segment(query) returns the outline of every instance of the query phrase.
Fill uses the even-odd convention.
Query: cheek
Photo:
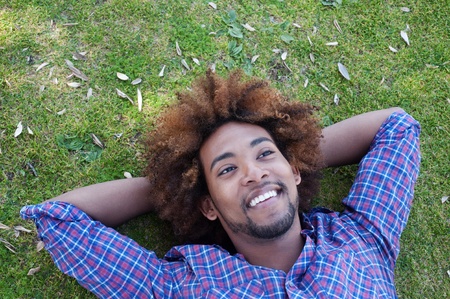
[[[228,202],[229,197],[234,195],[235,193],[236,187],[226,183],[212,183],[209,188],[209,192],[212,198],[216,199],[216,204],[219,200],[219,203],[224,203]]]

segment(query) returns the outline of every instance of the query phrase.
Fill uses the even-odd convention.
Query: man
[[[233,73],[227,80],[209,73],[194,84],[192,92],[178,95],[179,101],[160,117],[148,140],[148,160],[147,177],[102,183],[72,191],[39,205],[24,207],[21,212],[23,218],[35,220],[39,233],[57,266],[99,297],[110,298],[389,298],[396,297],[393,271],[399,251],[399,237],[406,224],[413,195],[414,184],[418,174],[420,158],[418,138],[420,129],[418,123],[398,107],[356,116],[321,130],[312,114],[313,108],[306,104],[288,101],[264,82],[257,80],[242,82],[240,73]],[[147,211],[157,211],[162,218],[172,221],[176,233],[189,242],[198,239],[198,244],[179,245],[171,249],[163,259],[110,228]],[[303,212],[317,185],[316,172],[323,167],[360,162],[358,174],[348,196],[343,201],[346,210],[340,214],[324,209],[314,209],[307,214]]]

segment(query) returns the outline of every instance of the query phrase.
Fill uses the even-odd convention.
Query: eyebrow
[[[230,152],[226,152],[216,157],[212,162],[210,168],[210,172],[216,164],[220,161],[225,159],[230,158],[235,156],[236,155]],[[250,147],[253,148],[259,144],[265,141],[266,141],[270,142],[274,144],[273,140],[269,139],[271,138],[263,137],[259,137],[250,142]]]

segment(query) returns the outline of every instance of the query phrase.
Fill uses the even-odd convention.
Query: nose
[[[267,169],[256,163],[248,163],[250,164],[246,164],[243,170],[243,175],[241,181],[242,185],[248,185],[254,183],[258,183],[264,178],[269,176],[269,172]]]

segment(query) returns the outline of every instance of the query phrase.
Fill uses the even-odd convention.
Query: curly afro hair
[[[192,85],[192,90],[177,94],[178,101],[169,107],[155,122],[155,129],[150,132],[146,142],[148,164],[145,173],[154,186],[151,197],[161,218],[170,222],[173,226],[175,234],[185,243],[218,244],[233,252],[233,247],[218,220],[213,222],[204,217],[199,208],[200,201],[208,194],[208,190],[199,157],[199,151],[204,141],[220,126],[231,121],[250,123],[263,127],[271,135],[279,149],[291,165],[298,167],[302,175],[302,182],[298,187],[300,202],[300,211],[308,210],[311,199],[318,189],[319,181],[318,172],[323,164],[319,149],[321,130],[317,120],[313,115],[314,109],[311,105],[297,101],[290,101],[282,96],[276,89],[270,87],[268,82],[258,79],[242,80],[242,71],[235,71],[227,78],[220,77],[209,70],[205,77],[200,78]]]

